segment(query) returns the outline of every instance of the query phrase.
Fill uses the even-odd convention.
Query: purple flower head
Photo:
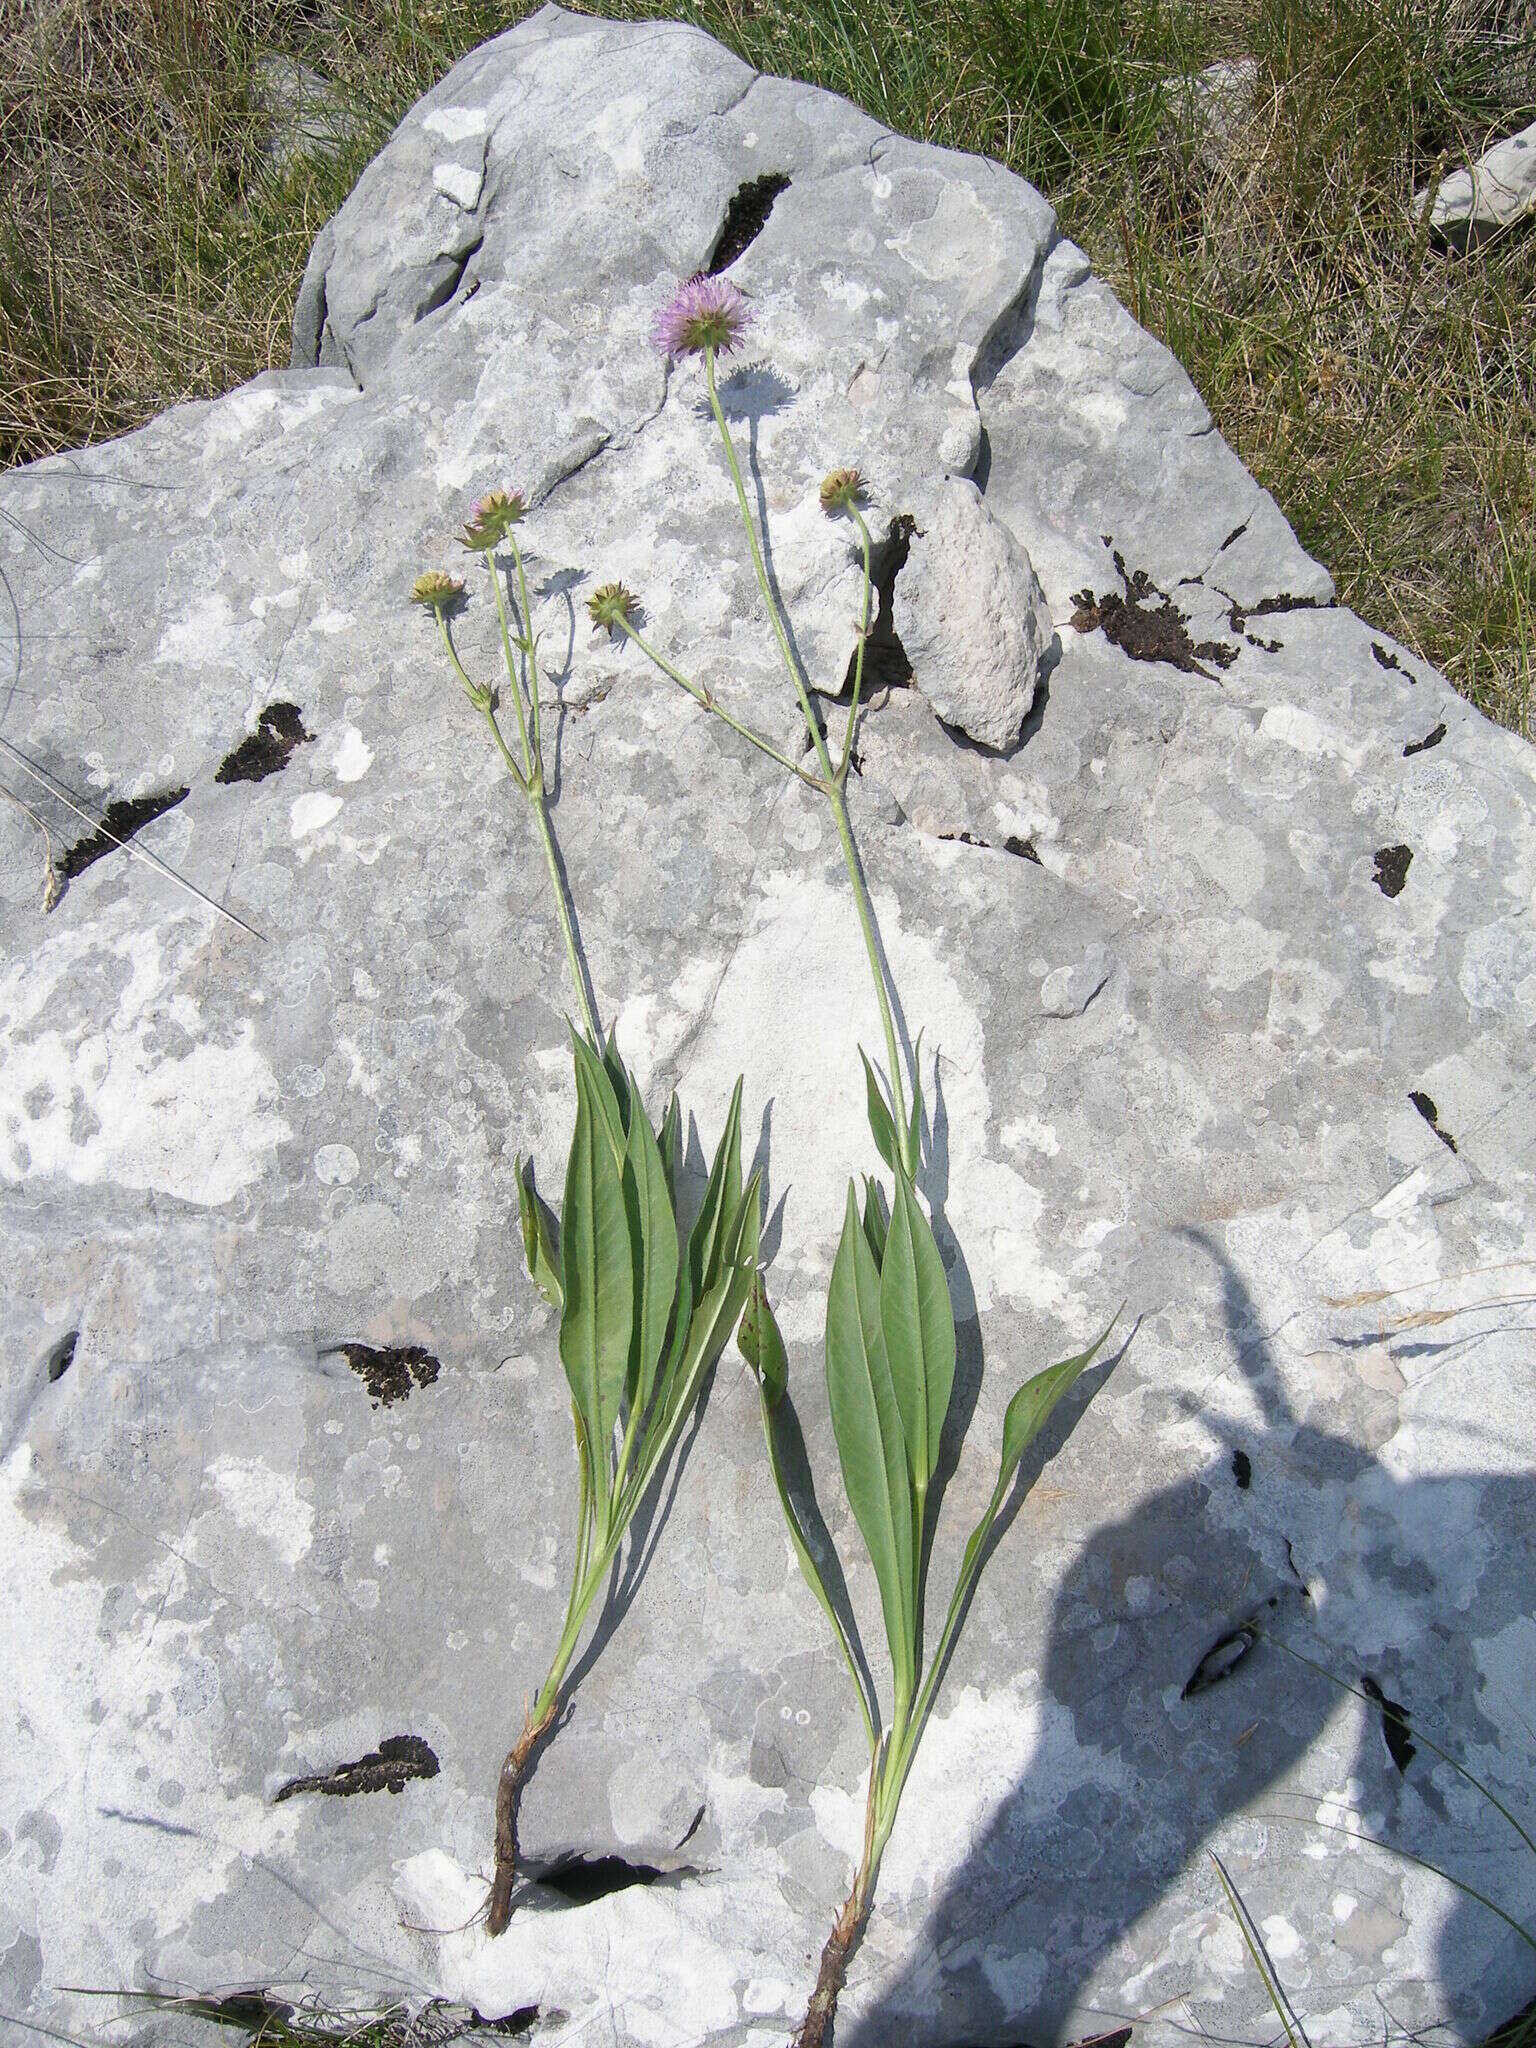
[[[726,354],[739,344],[752,318],[752,310],[738,288],[727,280],[700,274],[684,283],[657,315],[652,328],[652,343],[662,355],[677,357],[710,349]]]

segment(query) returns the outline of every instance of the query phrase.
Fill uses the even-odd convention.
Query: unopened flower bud
[[[465,591],[462,580],[440,570],[427,571],[415,579],[411,591],[411,600],[440,614],[455,604]]]
[[[829,516],[847,512],[864,502],[866,494],[865,482],[858,470],[850,468],[838,468],[828,473],[821,482],[819,494],[822,510]]]
[[[464,548],[478,552],[486,552],[499,544],[511,527],[523,520],[527,511],[526,501],[520,494],[497,490],[489,493],[476,504],[459,538]]]
[[[633,617],[638,602],[634,594],[619,581],[600,585],[586,602],[586,608],[596,628],[616,629]]]

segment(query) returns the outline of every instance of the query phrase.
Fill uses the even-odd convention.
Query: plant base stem
[[[534,1749],[555,1718],[557,1699],[553,1698],[536,1721],[530,1708],[521,1735],[504,1761],[498,1781],[495,1806],[495,1870],[487,1908],[487,1930],[492,1937],[501,1935],[510,1920],[512,1890],[518,1869],[517,1816],[522,1787]]]
[[[867,1914],[870,1888],[868,1869],[861,1867],[850,1893],[838,1915],[823,1950],[817,1981],[803,2020],[789,2048],[822,2048],[824,2037],[834,2015],[853,1951],[857,1947]]]

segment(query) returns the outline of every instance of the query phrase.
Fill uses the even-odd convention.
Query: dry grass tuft
[[[1536,116],[1536,0],[878,0],[583,0],[588,12],[627,18],[677,15],[703,26],[757,65],[831,86],[905,133],[1002,158],[1045,190],[1104,275],[1186,364],[1225,433],[1338,579],[1342,598],[1389,627],[1493,717],[1530,736],[1536,653],[1536,225],[1518,229],[1464,257],[1437,248],[1411,217],[1412,193]],[[214,394],[287,356],[291,302],[311,239],[406,107],[461,53],[532,9],[529,0],[0,0],[0,464],[122,432],[175,400]],[[349,131],[337,154],[277,164],[267,150],[257,64],[273,52],[313,65],[333,81]],[[1173,85],[1218,59],[1244,59],[1257,69],[1213,132],[1199,92]]]

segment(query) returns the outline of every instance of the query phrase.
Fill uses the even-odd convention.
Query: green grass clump
[[[1536,116],[1536,4],[1528,0],[848,0],[578,0],[584,11],[618,19],[682,17],[715,35],[755,65],[831,87],[903,133],[996,156],[1039,185],[1137,317],[1175,349],[1236,448],[1337,578],[1342,598],[1396,633],[1492,717],[1529,736],[1536,627],[1536,228],[1516,229],[1464,257],[1435,246],[1410,214],[1412,193]],[[462,53],[534,9],[527,0],[0,0],[0,188],[0,465],[122,432],[178,399],[215,394],[287,356],[292,298],[312,237],[407,107]],[[348,128],[338,151],[277,166],[266,152],[257,60],[275,51],[315,66],[334,83]],[[1213,147],[1196,92],[1168,85],[1223,57],[1254,60],[1254,84]]]

